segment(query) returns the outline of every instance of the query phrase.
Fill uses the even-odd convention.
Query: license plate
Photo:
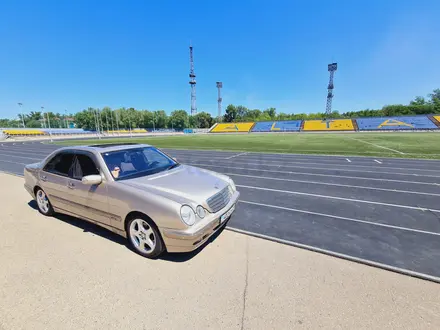
[[[220,223],[222,223],[234,212],[235,208],[235,203],[227,212],[220,217]]]

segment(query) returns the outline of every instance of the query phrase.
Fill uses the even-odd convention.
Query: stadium
[[[382,1],[364,3],[254,2],[174,2],[171,6],[147,1],[108,3],[50,1],[17,5],[11,1],[2,6],[4,24],[0,108],[0,329],[281,329],[440,329],[440,99],[438,58],[440,51],[432,36],[439,25],[440,2],[428,4],[407,1],[398,5]]]

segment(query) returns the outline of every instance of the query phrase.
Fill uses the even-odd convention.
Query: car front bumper
[[[233,213],[228,218],[221,222],[220,220],[221,216],[225,214],[230,210],[237,207],[238,199],[241,194],[237,191],[232,195],[231,199],[227,205],[215,214],[211,214],[202,220],[200,224],[185,230],[179,230],[164,228],[161,229],[163,239],[168,252],[189,252],[196,249],[207,241],[211,236],[228,222]]]

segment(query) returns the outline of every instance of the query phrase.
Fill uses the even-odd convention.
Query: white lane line
[[[287,174],[296,174],[304,176],[316,176],[336,178],[353,179],[375,181],[383,181],[390,182],[405,183],[427,185],[440,186],[440,183],[423,182],[403,180],[389,179],[376,178],[362,177],[357,177],[337,175],[324,174],[320,174],[301,172],[285,171],[271,170],[267,170],[248,168],[219,165],[207,164],[190,163],[186,163],[186,164],[198,166],[215,167],[244,170],[262,172],[278,173]]]
[[[245,164],[263,166],[285,167],[302,168],[322,169],[329,170],[338,170],[345,171],[364,172],[377,173],[400,174],[393,172],[385,172],[371,171],[355,168],[362,168],[373,169],[375,168],[397,170],[419,171],[426,172],[432,172],[439,173],[440,169],[424,169],[412,168],[398,167],[388,166],[366,165],[355,165],[333,164],[324,163],[302,162],[295,162],[265,161],[272,163],[279,163],[277,164],[266,164],[265,162],[251,163],[244,159],[240,161],[234,161],[234,164]],[[191,157],[191,160],[197,161],[197,158],[201,159],[204,158],[212,161],[219,162],[227,160],[228,158],[203,157],[197,156],[198,157]],[[316,165],[329,166],[324,168],[320,167],[311,167],[307,165]],[[283,164],[292,164],[305,165],[306,167],[287,165]],[[349,169],[342,169],[337,167],[346,167]],[[418,175],[416,174],[406,174],[409,175]],[[333,166],[337,166],[334,169]],[[185,156],[179,157],[181,158]]]
[[[351,160],[347,158],[346,159],[350,164],[351,162]]]
[[[366,259],[355,257],[349,255],[336,252],[304,244],[286,240],[274,237],[256,233],[239,229],[233,227],[227,226],[226,229],[234,232],[259,238],[303,249],[339,258],[350,261],[359,263],[397,273],[404,275],[413,277],[438,283],[440,283],[440,277],[433,276],[422,273],[416,272],[401,268],[392,266],[385,264],[376,262]]]
[[[374,222],[363,220],[351,218],[338,216],[329,214],[315,212],[285,207],[267,204],[240,200],[239,202],[242,203],[255,205],[285,210],[288,211],[307,214],[320,216],[323,217],[341,220],[360,223],[370,225],[395,229],[407,231],[420,233],[432,235],[436,236],[440,236],[440,232],[433,232],[416,229],[412,228],[397,226],[381,223]]]
[[[314,181],[300,180],[280,178],[269,177],[248,175],[224,172],[224,174],[231,176],[247,177],[252,178],[270,180],[283,181],[312,184],[334,186],[350,188],[355,188],[373,190],[392,192],[401,193],[416,194],[421,195],[436,196],[440,197],[440,194],[432,193],[421,192],[402,190],[393,189],[381,188],[362,186],[351,185],[332,183],[318,182]]]
[[[25,159],[38,160],[42,160],[42,158],[38,158],[30,157],[23,156],[9,155],[5,155],[0,153],[0,156],[6,156],[10,158],[21,158]]]
[[[382,164],[382,162],[378,160],[374,159],[375,162],[379,164]],[[437,171],[437,170],[436,169],[436,171]]]
[[[333,171],[354,172],[365,173],[384,174],[388,174],[406,176],[412,176],[429,177],[440,178],[440,175],[430,175],[426,174],[406,173],[395,172],[377,171],[373,171],[358,169],[353,169],[333,168],[323,167],[301,166],[277,165],[270,164],[250,163],[237,161],[232,164],[254,165],[255,166],[264,166],[280,168],[289,168],[308,169],[308,170],[312,169],[328,171]],[[215,160],[216,163],[222,163],[222,160]],[[223,167],[229,167],[228,163]],[[435,173],[439,173],[439,171],[433,170]],[[422,171],[427,171],[426,169]]]
[[[377,155],[366,156],[350,155],[344,154],[346,155],[333,156],[329,155],[309,154],[279,154],[276,156],[272,154],[264,153],[257,154],[249,152],[244,158],[246,159],[267,160],[271,160],[286,161],[290,160],[295,161],[321,161],[341,162],[345,161],[345,157],[350,157],[351,160],[355,159],[357,161],[363,162],[367,162],[376,157],[382,158]],[[415,163],[427,161],[434,162],[440,163],[438,159],[429,159],[407,158],[401,158],[397,157],[391,158],[383,157],[388,161],[399,163]],[[222,156],[218,152],[216,156]],[[286,158],[281,156],[286,155]],[[204,153],[198,153],[200,155]]]
[[[27,165],[30,163],[24,163],[9,161],[4,160],[0,160],[0,162],[11,163],[21,165]]]
[[[246,152],[238,154],[225,158],[226,159],[231,159],[242,155],[246,155],[248,153]]]
[[[347,137],[347,138],[364,143],[375,146],[376,147],[388,150],[401,154],[406,154],[402,152],[397,150],[382,146],[369,142],[362,140],[350,137]]]
[[[21,152],[13,150],[7,150],[4,149],[0,150],[0,157],[1,155],[8,156],[14,156],[15,154],[28,155],[35,155],[39,156],[43,154],[44,155],[46,154],[41,152],[37,152],[39,151],[37,150],[33,152]],[[42,158],[43,159],[45,156]]]
[[[371,201],[362,200],[356,199],[331,196],[315,194],[301,192],[285,190],[274,189],[261,187],[250,186],[244,185],[235,185],[238,187],[259,190],[277,192],[286,194],[290,194],[308,196],[320,198],[331,199],[361,203],[377,205],[393,207],[400,208],[416,210],[421,211],[429,211],[437,213],[440,213],[440,210],[427,208],[417,207],[405,205],[386,203]]]

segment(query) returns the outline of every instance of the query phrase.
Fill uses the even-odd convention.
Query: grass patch
[[[261,152],[312,154],[342,155],[346,156],[353,155],[363,156],[386,157],[440,159],[440,133],[425,132],[399,133],[301,133],[287,134],[279,133],[257,134],[215,134],[193,135],[133,137],[59,141],[54,143],[65,145],[84,145],[102,143],[129,142],[150,144],[160,148],[185,149],[219,150]]]

